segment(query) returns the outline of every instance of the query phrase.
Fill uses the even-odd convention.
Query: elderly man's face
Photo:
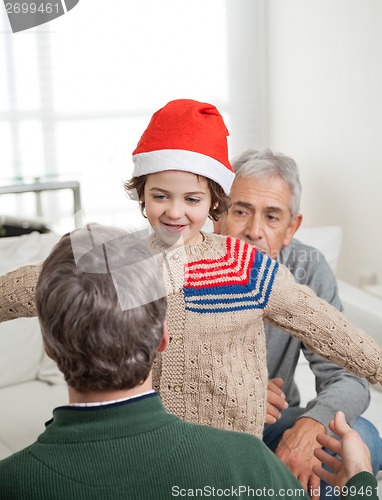
[[[237,177],[233,183],[230,195],[232,205],[227,214],[222,216],[221,220],[215,225],[215,232],[239,238],[255,246],[275,259],[282,247],[289,245],[291,240],[301,223],[302,219],[301,213],[292,218],[290,208],[291,192],[287,183],[279,178],[266,178],[259,181],[254,179]]]

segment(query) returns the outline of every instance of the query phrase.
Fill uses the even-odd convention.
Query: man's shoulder
[[[341,311],[342,307],[338,294],[338,290],[337,281],[335,275],[323,254],[316,248],[305,244],[296,239],[292,239],[291,243],[288,247],[284,247],[280,253],[280,261],[284,266],[288,268],[298,283],[309,286],[320,297],[324,299]]]
[[[204,463],[208,464],[211,474],[216,472],[217,464],[220,472],[224,471],[224,476],[232,481],[236,479],[249,480],[254,488],[261,487],[273,488],[278,484],[286,485],[292,487],[299,484],[290,472],[259,437],[243,432],[225,430],[203,425],[184,422],[184,426],[193,429],[191,434],[184,433],[183,444],[188,440],[197,451],[195,456],[202,456]],[[261,469],[262,475],[257,474]]]
[[[247,448],[255,452],[266,448],[262,440],[255,436],[247,433],[222,429],[196,423],[192,423],[181,420],[179,423],[183,427],[183,431],[188,431],[188,435],[192,435],[205,444],[204,445],[210,449],[212,453],[215,453],[217,449],[225,449],[231,453],[233,449],[243,450]]]
[[[33,470],[32,462],[34,461],[33,456],[33,449],[36,444],[35,442],[29,446],[19,451],[14,453],[7,457],[0,460],[0,484],[5,487],[6,484],[11,484],[14,480],[18,479],[17,476],[21,469],[26,473]]]
[[[325,259],[324,255],[321,252],[318,248],[306,244],[295,238],[293,238],[289,246],[282,248],[280,254],[282,260],[295,260],[298,258],[304,257],[308,261],[319,261],[321,256]]]
[[[328,272],[333,274],[325,257],[317,248],[303,243],[297,239],[293,238],[289,246],[287,247],[283,247],[280,253],[279,258],[280,262],[290,270],[294,274],[299,269],[309,269],[313,272]]]

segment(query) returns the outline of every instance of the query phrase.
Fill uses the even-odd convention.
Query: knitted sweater
[[[177,497],[210,496],[236,498],[254,498],[256,490],[261,490],[263,495],[284,498],[308,498],[296,478],[259,439],[244,433],[238,433],[187,423],[165,411],[158,395],[154,393],[128,401],[97,407],[59,407],[54,410],[53,419],[34,444],[0,462],[0,496],[2,500],[118,500],[165,500]]]
[[[266,408],[267,378],[264,322],[265,318],[304,342],[306,347],[373,383],[382,381],[382,350],[370,337],[350,324],[340,312],[316,296],[312,290],[296,283],[288,270],[246,243],[233,238],[203,233],[204,240],[201,244],[170,249],[154,237],[150,246],[163,257],[168,297],[168,323],[170,343],[165,352],[155,360],[153,375],[154,388],[160,391],[166,409],[186,420],[223,428],[243,431],[262,436]],[[0,320],[35,314],[33,299],[39,266],[28,266],[0,278]]]

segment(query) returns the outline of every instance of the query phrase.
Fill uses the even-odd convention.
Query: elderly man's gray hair
[[[269,148],[258,150],[251,149],[247,150],[237,157],[233,159],[231,163],[237,177],[253,178],[258,180],[266,178],[275,177],[283,179],[288,185],[292,195],[290,205],[292,217],[296,216],[299,212],[301,196],[301,185],[298,168],[296,162],[291,158],[281,153],[273,153]]]

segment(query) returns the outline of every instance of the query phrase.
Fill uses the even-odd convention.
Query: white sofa
[[[47,357],[43,348],[39,326],[37,318],[20,318],[0,325],[0,460],[5,457],[35,441],[36,437],[44,430],[44,423],[51,418],[53,408],[67,402],[68,398],[66,385],[55,363]],[[28,235],[9,238],[0,238],[0,275],[27,263],[41,262],[60,237],[52,233],[42,234],[36,232]]]
[[[377,341],[382,346],[382,300],[342,280],[338,279],[339,292],[346,316],[356,325],[363,329]],[[324,254],[331,268],[335,272],[340,253],[342,234],[341,228],[337,226],[329,226],[318,228],[301,228],[295,236],[301,241],[317,248]],[[315,390],[314,377],[305,358],[300,355],[296,376],[301,396],[301,405],[305,404],[315,396]],[[371,421],[377,428],[382,437],[382,386],[378,384],[370,386],[371,403],[363,416]],[[382,470],[378,475],[379,498],[382,500]]]
[[[53,408],[67,402],[67,388],[62,376],[55,365],[44,353],[37,318],[17,319],[0,325],[0,459],[30,444],[43,431],[45,422],[51,418]],[[52,247],[60,239],[58,235],[33,233],[15,238],[0,238],[0,275],[27,263],[39,262],[44,259]],[[382,346],[382,301],[340,280],[340,294],[349,318],[375,338]],[[335,266],[339,251],[341,236],[340,230],[331,228],[302,231],[298,236],[303,240],[314,244],[324,251],[331,265]],[[306,385],[309,378],[309,367],[301,363],[298,381],[302,389],[302,397],[307,399],[315,384]],[[382,411],[376,410],[369,418],[382,430]],[[382,392],[373,391],[372,402],[377,401],[377,406],[382,410]]]
[[[346,316],[356,325],[360,327],[370,335],[382,346],[382,300],[338,278],[339,292]],[[295,236],[305,243],[319,249],[325,256],[331,268],[335,273],[340,252],[342,237],[342,229],[337,226],[324,226],[326,227],[301,228]],[[313,376],[303,355],[299,361],[298,377],[302,400],[306,403],[314,394],[314,385]],[[371,385],[371,404],[365,415],[377,426],[382,436],[382,385]]]
[[[382,345],[382,300],[338,278],[338,284],[340,296],[345,310],[346,316],[356,325],[364,329],[368,334],[372,336]],[[340,256],[340,252],[342,239],[342,229],[338,226],[324,226],[326,227],[300,228],[296,234],[296,238],[305,243],[319,249],[325,256],[332,270],[336,273],[337,263]]]

